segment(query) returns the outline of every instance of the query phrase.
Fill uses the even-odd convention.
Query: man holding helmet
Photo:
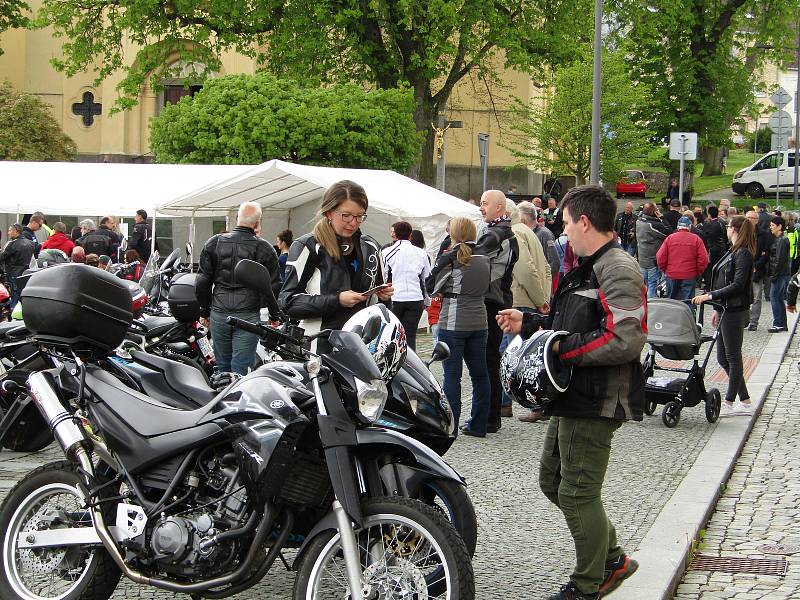
[[[601,494],[614,433],[625,420],[641,420],[644,402],[644,379],[639,359],[646,339],[646,291],[638,264],[614,239],[615,202],[600,186],[579,186],[569,191],[561,203],[565,232],[581,262],[560,281],[547,318],[512,310],[502,310],[497,318],[503,331],[520,334],[529,341],[518,343],[503,360],[503,379],[511,395],[528,406],[535,405],[540,394],[542,408],[551,415],[540,463],[540,489],[563,513],[575,543],[577,565],[567,584],[549,600],[576,600],[606,596],[634,572],[639,565],[624,554],[617,542],[615,529],[604,513]],[[537,372],[548,384],[530,381],[531,371]],[[555,332],[533,334],[543,325]],[[526,364],[526,369],[517,369],[515,363]],[[571,380],[563,372],[571,368]],[[532,361],[540,364],[532,369]]]

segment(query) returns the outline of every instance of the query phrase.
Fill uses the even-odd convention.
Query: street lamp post
[[[602,74],[601,70],[602,60],[602,34],[603,0],[595,0],[595,13],[593,77],[592,111],[591,134],[590,167],[590,184],[599,184],[600,180],[599,172],[600,148],[601,89]]]
[[[800,161],[800,19],[797,23],[796,56],[796,92],[794,100],[795,117],[794,172],[794,177],[793,200],[795,207],[798,203],[798,189]]]

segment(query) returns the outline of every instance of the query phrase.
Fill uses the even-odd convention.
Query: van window
[[[771,154],[765,157],[758,163],[754,166],[752,170],[774,169],[779,167],[782,161],[782,158],[780,154],[774,153],[776,154]]]
[[[795,160],[796,154],[790,154],[792,153],[788,154],[788,167],[794,167],[795,165]]]

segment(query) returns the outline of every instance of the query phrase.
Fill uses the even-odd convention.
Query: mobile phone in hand
[[[366,291],[362,292],[362,294],[368,296],[376,293],[384,289],[388,288],[392,284],[383,284],[376,286]]]

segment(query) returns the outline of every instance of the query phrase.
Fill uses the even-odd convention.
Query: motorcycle
[[[102,294],[95,279],[114,276],[95,270],[57,298],[48,291],[59,285],[41,273],[33,277],[25,294],[39,299],[37,312],[54,303],[69,303],[72,294],[93,303],[106,337],[76,336],[67,319],[39,321],[28,306],[28,327],[54,367],[31,375],[25,385],[67,458],[33,470],[12,489],[0,508],[0,526],[5,533],[0,561],[0,598],[106,598],[112,594],[122,573],[134,582],[199,598],[223,598],[246,590],[262,580],[285,548],[296,547],[294,599],[400,597],[474,599],[472,566],[462,540],[443,516],[415,499],[370,494],[375,447],[415,444],[400,433],[358,425],[379,419],[387,395],[380,373],[359,338],[350,332],[322,331],[332,350],[321,357],[305,350],[303,361],[265,366],[237,380],[204,407],[191,411],[177,410],[127,387],[97,364],[110,355],[112,332],[120,343],[128,326],[120,328],[121,311],[116,307],[104,314],[100,307],[124,304],[124,291],[104,280]],[[359,401],[350,404],[340,393],[325,363],[333,361],[348,371]],[[65,309],[79,322],[90,317]],[[313,419],[300,408],[313,406]]]

